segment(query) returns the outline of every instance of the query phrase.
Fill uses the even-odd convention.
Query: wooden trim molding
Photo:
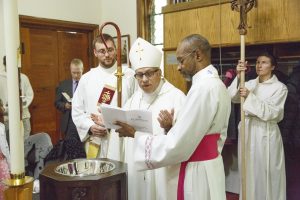
[[[137,0],[137,36],[149,41],[150,39],[150,22],[149,11],[149,7],[151,4],[152,0]]]
[[[93,24],[82,23],[78,22],[74,22],[59,20],[43,18],[34,17],[30,16],[19,15],[20,27],[29,28],[43,29],[59,31],[72,31],[77,32],[88,33],[89,47],[87,54],[92,55],[93,53],[92,41],[99,33],[99,25]],[[96,65],[98,61],[97,60],[94,56],[89,56],[89,63],[95,65]]]
[[[60,20],[51,19],[41,18],[29,16],[20,15],[19,17],[20,21],[20,26],[24,27],[37,28],[47,27],[47,29],[60,30],[76,30],[82,32],[89,32],[97,30],[99,26],[95,24],[89,24],[77,22],[72,22]]]
[[[171,4],[166,6],[162,8],[162,13],[166,14],[167,13],[177,12],[180,11],[192,9],[217,5],[220,3],[222,4],[229,3],[232,1],[230,0],[193,0],[195,1],[179,3],[175,4]]]

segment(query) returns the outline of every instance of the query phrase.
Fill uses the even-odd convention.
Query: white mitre
[[[162,56],[162,52],[150,43],[147,41],[141,38],[137,38],[135,42],[133,44],[131,48],[129,53],[129,57],[133,70],[135,70],[146,67],[160,67],[161,63]]]

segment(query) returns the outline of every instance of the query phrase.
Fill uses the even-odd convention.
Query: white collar
[[[259,82],[259,77],[258,77],[255,79],[258,84],[268,84],[276,82],[278,82],[278,79],[274,73],[272,76],[272,77],[267,80],[263,82]]]
[[[209,65],[196,73],[193,77],[192,79],[193,83],[206,77],[219,77],[218,72],[214,66],[210,64],[211,65]]]
[[[108,68],[105,68],[103,67],[99,64],[97,68],[95,69],[98,69],[105,73],[110,74],[114,73],[117,69],[117,64],[115,61],[115,63],[112,67]]]
[[[148,103],[152,102],[155,98],[156,99],[160,92],[163,85],[164,85],[164,81],[162,80],[160,80],[160,82],[158,86],[154,92],[150,93],[145,93],[142,89],[142,100],[147,102]]]

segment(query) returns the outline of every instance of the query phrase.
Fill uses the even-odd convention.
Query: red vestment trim
[[[215,133],[213,134],[205,135],[194,152],[191,156],[187,161],[181,163],[178,182],[177,196],[177,200],[184,200],[184,188],[185,172],[187,164],[190,162],[204,161],[214,159],[218,157],[218,147],[217,142],[220,137],[220,133]]]
[[[110,105],[111,102],[113,98],[115,92],[115,88],[112,87],[108,85],[104,85],[104,86],[101,92],[100,96],[98,100],[97,105],[98,106],[102,103],[104,103]]]

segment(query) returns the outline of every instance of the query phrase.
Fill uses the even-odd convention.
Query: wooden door
[[[60,112],[56,110],[54,105],[55,97],[55,90],[60,81],[71,78],[70,69],[70,61],[74,58],[82,59],[86,71],[89,71],[89,66],[94,66],[93,57],[90,52],[91,52],[92,39],[97,29],[97,25],[88,25],[77,23],[70,23],[52,20],[43,20],[30,17],[21,16],[21,25],[20,31],[21,37],[21,42],[23,46],[22,63],[21,71],[28,76],[34,91],[34,98],[32,103],[29,108],[31,115],[32,134],[40,132],[45,132],[49,134],[53,143],[57,142],[60,136]]]
[[[89,55],[88,36],[86,33],[74,32],[62,31],[58,31],[58,45],[59,67],[59,79],[60,81],[68,78],[71,78],[70,69],[70,63],[73,58],[78,58],[82,60],[84,65],[84,71],[88,71],[89,69],[89,61],[88,57]]]
[[[22,58],[22,66],[21,71],[29,77],[34,93],[34,98],[32,103],[30,106],[32,133],[45,132],[49,134],[53,141],[57,141],[56,130],[56,111],[53,103],[55,99],[55,88],[59,79],[58,72],[59,64],[57,50],[57,45],[58,41],[57,36],[57,32],[52,30],[31,29],[27,28],[21,28],[21,40],[23,43],[24,50]]]
[[[84,72],[89,71],[90,67],[89,60],[89,48],[88,37],[87,33],[74,32],[64,31],[58,31],[57,34],[58,42],[57,47],[58,45],[58,62],[59,60],[58,66],[59,64],[58,71],[58,80],[60,81],[71,78],[70,69],[70,63],[73,58],[78,58],[82,60],[83,62],[84,68]],[[61,136],[65,136],[64,135],[60,130],[60,126],[61,112],[57,110],[56,111],[56,134],[58,138],[61,134]]]
[[[29,78],[34,91],[34,99],[30,107],[32,129],[32,133],[45,132],[49,134],[53,142],[55,142],[59,139],[60,129],[60,113],[54,108],[55,94],[55,89],[60,81],[71,78],[70,71],[70,61],[74,58],[79,58],[83,60],[85,66],[89,66],[88,60],[88,37],[86,33],[80,33],[61,31],[37,29],[33,28],[21,28],[21,39],[24,49],[22,67],[21,71],[29,76]]]

